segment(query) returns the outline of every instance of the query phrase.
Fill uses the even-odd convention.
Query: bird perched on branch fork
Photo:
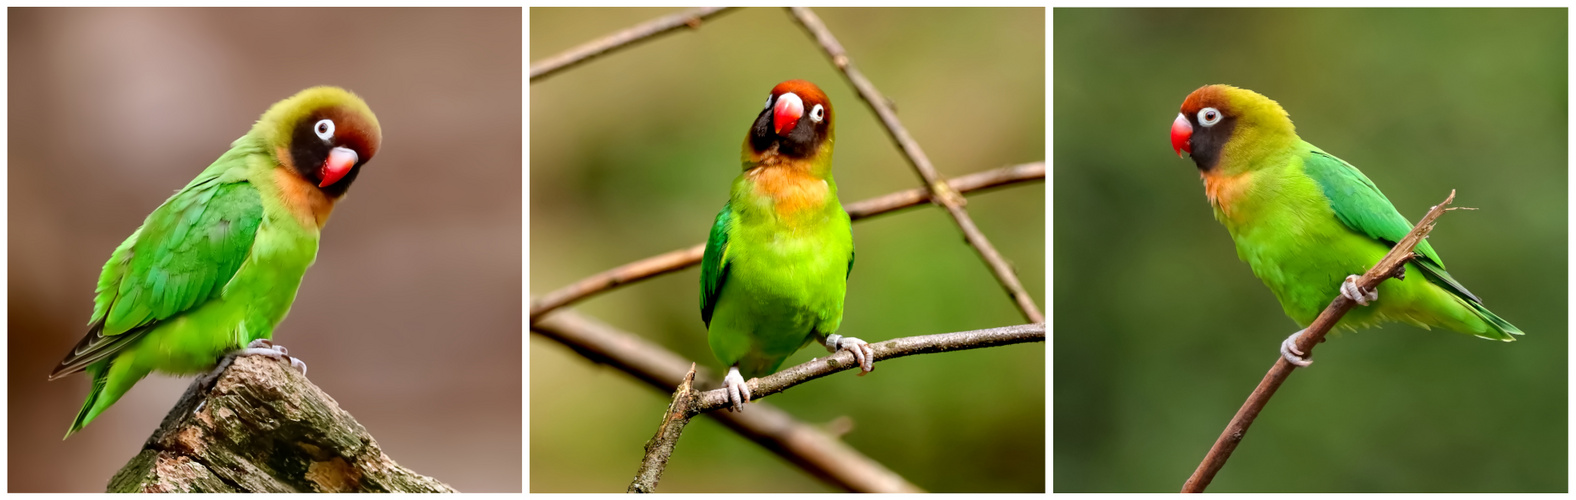
[[[1358,290],[1355,279],[1376,263],[1413,228],[1362,171],[1299,138],[1287,113],[1278,103],[1254,91],[1223,85],[1206,85],[1187,96],[1171,129],[1171,144],[1179,156],[1187,151],[1199,170],[1216,218],[1229,230],[1239,255],[1274,293],[1288,316],[1304,327],[1282,343],[1282,356],[1301,367],[1311,363],[1296,346],[1298,338],[1338,293],[1365,307],[1352,308],[1336,326],[1352,329],[1385,321],[1403,321],[1425,328],[1438,326],[1492,340],[1512,341],[1523,332],[1487,309],[1480,300],[1450,275],[1428,240],[1420,241],[1398,279],[1385,280],[1374,290]]]
[[[831,352],[849,350],[865,374],[873,369],[873,351],[865,341],[836,334],[842,318],[846,281],[855,259],[849,217],[840,204],[831,171],[834,137],[833,110],[827,97],[814,83],[794,79],[775,85],[754,121],[743,144],[742,173],[733,182],[730,198],[714,221],[702,261],[700,304],[712,352],[729,368],[723,382],[735,412],[752,398],[745,379],[773,374],[788,357],[812,341],[819,341]]]
[[[85,370],[93,381],[90,391],[65,437],[84,428],[149,373],[195,374],[214,368],[228,354],[263,354],[287,359],[304,372],[305,366],[269,341],[276,325],[284,318],[292,304],[304,273],[316,258],[320,231],[336,204],[380,146],[381,132],[377,119],[362,99],[338,87],[312,87],[275,104],[230,149],[161,205],[112,254],[99,279],[88,332],[50,375],[51,380]]]

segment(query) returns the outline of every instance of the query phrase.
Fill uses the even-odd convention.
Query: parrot
[[[842,318],[846,283],[855,260],[850,218],[840,204],[831,170],[834,140],[833,111],[827,96],[812,82],[791,79],[774,86],[750,128],[742,146],[742,173],[732,182],[730,195],[711,227],[701,266],[700,307],[712,352],[728,369],[724,382],[733,411],[740,412],[752,396],[744,378],[772,374],[791,355],[814,340],[823,344],[829,352],[850,351],[861,368],[860,376],[873,370],[874,350],[863,340],[836,334]]]
[[[1227,228],[1239,256],[1274,294],[1289,317],[1304,328],[1282,342],[1281,355],[1299,368],[1312,363],[1296,345],[1301,335],[1338,293],[1363,306],[1350,310],[1335,326],[1348,330],[1399,320],[1424,328],[1439,327],[1486,339],[1510,342],[1523,332],[1485,307],[1481,300],[1450,275],[1429,241],[1422,240],[1396,279],[1383,281],[1375,290],[1358,290],[1355,279],[1378,261],[1413,228],[1372,181],[1354,166],[1299,138],[1287,112],[1276,102],[1252,90],[1217,84],[1200,87],[1186,97],[1171,130],[1171,144],[1179,157],[1186,151],[1198,169],[1216,219]]]
[[[336,204],[381,145],[381,128],[374,114],[360,97],[336,86],[311,87],[275,104],[221,156],[147,216],[142,225],[115,249],[100,273],[87,332],[50,375],[50,381],[84,370],[92,380],[90,392],[66,433],[66,438],[83,429],[151,371],[177,375],[200,374],[242,354],[262,354],[286,360],[304,373],[306,366],[270,341],[275,327],[289,312],[305,270],[315,262],[321,230]]]

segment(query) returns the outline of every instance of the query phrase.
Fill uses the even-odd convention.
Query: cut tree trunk
[[[402,467],[384,454],[371,435],[332,399],[297,370],[277,359],[254,355],[238,357],[216,380],[205,384],[202,378],[193,383],[138,453],[111,479],[108,492],[455,492],[450,486]]]

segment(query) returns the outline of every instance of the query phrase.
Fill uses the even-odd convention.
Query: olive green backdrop
[[[735,11],[530,84],[530,293],[538,296],[596,272],[703,241],[737,174],[743,137],[772,86],[791,77],[811,80],[827,91],[836,112],[837,142],[834,169],[844,203],[921,185],[872,115],[815,44],[784,10],[760,8]],[[910,357],[882,363],[867,377],[842,372],[763,399],[812,424],[847,416],[854,426],[844,440],[921,487],[936,491],[1042,491],[1045,486],[1045,343]],[[899,115],[942,174],[950,177],[1045,158],[1045,11],[1037,9],[815,9],[868,77],[897,104]],[[943,210],[928,207],[854,223],[858,260],[852,271],[841,333],[870,341],[1024,323],[1022,317]],[[653,390],[625,374],[590,362],[552,341],[533,336],[530,342],[530,491],[624,491],[669,400],[669,392]],[[707,417],[688,426],[658,491],[825,491],[827,486]],[[698,311],[698,270],[693,268],[593,297],[576,309],[652,340],[718,373]],[[1036,302],[1045,304],[1045,186],[1039,181],[970,197],[969,212],[1017,271]],[[537,9],[530,9],[530,60],[535,61],[674,9]],[[791,366],[826,353],[811,345],[786,362]]]
[[[1209,490],[1219,492],[1565,491],[1567,487],[1567,12],[1559,9],[1475,10],[1106,10],[1056,9],[1054,19],[1054,491],[1177,491],[1278,354],[1277,344],[1296,329],[1271,294],[1236,256],[1229,235],[1213,218],[1194,165],[1171,151],[1167,132],[1185,96],[1204,84],[1227,83],[1261,92],[1286,107],[1303,138],[1363,169],[1406,217],[1414,221],[1456,188],[1458,205],[1479,210],[1446,212],[1429,238],[1453,274],[1496,312],[1528,333],[1517,343],[1495,343],[1452,332],[1396,324],[1334,336],[1318,348],[1312,369],[1296,370],[1267,407]]]

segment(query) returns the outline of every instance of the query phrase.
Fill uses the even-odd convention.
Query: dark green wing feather
[[[1324,194],[1330,201],[1336,216],[1347,227],[1392,247],[1409,233],[1413,226],[1363,173],[1351,165],[1311,145],[1306,145],[1310,153],[1305,156],[1304,171],[1318,183]],[[1419,257],[1413,261],[1428,279],[1474,302],[1482,302],[1446,272],[1442,262],[1426,239],[1417,245],[1415,252]]]
[[[729,232],[732,226],[731,204],[726,204],[717,216],[710,233],[701,266],[701,291],[700,302],[702,319],[708,327],[722,286],[726,280],[728,268],[727,255]]]
[[[165,202],[148,217],[142,226],[115,251],[101,273],[89,332],[55,370],[51,379],[73,373],[119,352],[163,320],[193,308],[218,295],[244,262],[251,249],[263,212],[260,194],[247,182],[224,182],[216,175],[192,183]]]

